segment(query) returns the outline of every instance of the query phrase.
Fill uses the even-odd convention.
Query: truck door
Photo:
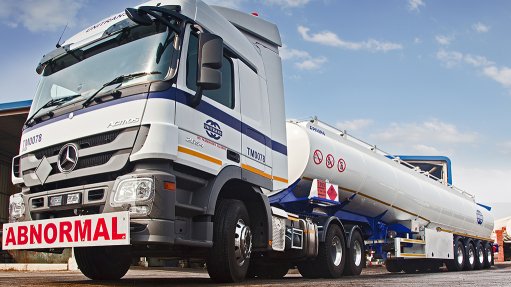
[[[179,128],[179,138],[178,157],[177,161],[214,174],[218,173],[224,165],[239,165],[241,146],[241,124],[240,107],[237,86],[238,81],[236,61],[234,61],[225,50],[222,66],[222,84],[221,89],[204,91],[201,102],[197,107],[188,106],[186,100],[194,95],[196,90],[198,50],[198,35],[188,28],[188,36],[184,38],[183,49],[178,76],[176,98],[176,124]]]
[[[271,190],[273,189],[272,180],[272,167],[271,136],[269,106],[265,82],[255,71],[250,68],[241,60],[238,60],[239,92],[241,101],[242,129],[242,157],[241,162],[243,178],[253,183]]]

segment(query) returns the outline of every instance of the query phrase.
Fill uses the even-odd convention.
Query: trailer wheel
[[[403,264],[403,271],[408,274],[418,273],[417,272],[419,266],[418,262],[415,261],[418,259],[407,259],[409,260],[405,260]]]
[[[351,237],[350,242],[350,247],[347,251],[346,261],[343,274],[348,276],[359,275],[361,274],[363,266],[364,254],[364,243],[362,237],[359,232],[354,232]]]
[[[490,268],[493,263],[493,258],[494,254],[493,253],[493,249],[490,243],[486,242],[484,245],[484,268]]]
[[[322,272],[321,277],[328,278],[338,278],[342,276],[344,269],[346,257],[346,246],[343,232],[338,225],[332,224],[328,229],[325,239],[325,242],[319,244],[318,255],[316,261]]]
[[[484,260],[485,255],[483,243],[479,241],[477,241],[475,247],[475,252],[476,258],[474,268],[475,270],[479,270],[484,268],[485,258]]]
[[[385,266],[387,271],[393,273],[398,273],[402,271],[403,269],[403,265],[401,260],[391,259],[387,259],[385,262]]]
[[[469,241],[466,250],[466,259],[464,269],[465,270],[469,271],[474,269],[475,265],[476,257],[476,253],[475,249],[474,244],[472,241]]]
[[[213,234],[213,246],[210,251],[207,261],[207,269],[210,276],[215,282],[238,282],[244,279],[248,269],[252,247],[252,237],[248,213],[244,204],[240,200],[224,199],[219,202],[215,214]]]
[[[454,259],[446,261],[446,266],[449,271],[462,271],[465,264],[466,259],[464,246],[461,240],[456,240],[456,242],[454,248]]]
[[[103,246],[99,247],[79,247],[75,248],[75,258],[79,269],[85,276],[93,280],[117,280],[123,277],[129,269],[132,259],[130,246]]]

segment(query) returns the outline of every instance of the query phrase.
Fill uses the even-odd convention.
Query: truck
[[[19,153],[12,161],[12,180],[22,191],[11,196],[9,204],[10,223],[3,225],[2,247],[6,250],[18,249],[57,252],[72,246],[79,270],[90,279],[113,280],[123,278],[135,257],[190,258],[205,260],[209,277],[218,282],[239,282],[248,277],[281,278],[294,266],[305,278],[333,278],[360,274],[368,256],[384,260],[389,272],[437,271],[444,264],[453,271],[489,268],[493,261],[490,235],[493,228],[493,219],[489,207],[477,203],[472,195],[453,186],[450,160],[445,157],[399,156],[389,154],[315,118],[304,121],[286,121],[281,57],[278,53],[282,43],[277,26],[259,17],[231,9],[208,5],[199,0],[159,0],[145,3],[106,18],[73,36],[43,57],[36,69],[41,77],[22,135]]]

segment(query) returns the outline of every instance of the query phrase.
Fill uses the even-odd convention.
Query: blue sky
[[[281,50],[285,72],[286,112],[288,118],[303,119],[315,115],[327,122],[394,154],[447,155],[453,160],[454,184],[476,195],[480,202],[495,204],[500,218],[505,205],[511,206],[511,131],[510,127],[511,89],[511,40],[509,29],[511,25],[511,1],[435,0],[340,1],[336,0],[216,0],[207,2],[237,8],[246,12],[257,11],[261,17],[278,24],[285,46]],[[3,68],[0,79],[0,102],[32,99],[38,80],[35,68],[43,54],[53,49],[66,23],[70,25],[63,36],[67,38],[103,18],[141,2],[137,1],[59,0],[8,0],[0,2],[0,36],[2,40],[0,58]]]

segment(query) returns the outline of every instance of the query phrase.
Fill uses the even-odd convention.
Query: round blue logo
[[[480,226],[483,222],[483,215],[480,210],[477,210],[476,212],[477,222]]]
[[[222,132],[219,124],[211,120],[207,120],[204,124],[204,128],[208,136],[216,140],[220,139],[222,136]]]

